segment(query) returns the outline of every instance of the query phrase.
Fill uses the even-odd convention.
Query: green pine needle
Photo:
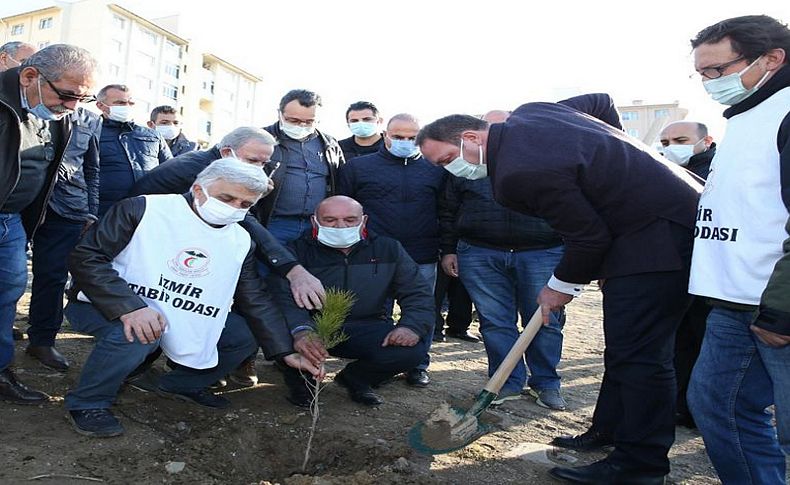
[[[313,317],[317,336],[321,341],[325,349],[329,349],[345,341],[349,338],[342,330],[342,326],[347,318],[356,299],[352,291],[333,288],[327,288],[325,298],[322,310]]]

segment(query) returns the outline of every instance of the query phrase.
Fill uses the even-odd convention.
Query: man
[[[150,115],[150,119],[147,123],[148,127],[156,130],[166,141],[173,157],[196,150],[197,144],[187,139],[183,133],[177,110],[173,106],[163,105],[153,109]]]
[[[687,405],[687,391],[692,369],[698,357],[705,331],[705,324],[710,308],[703,298],[694,298],[678,329],[675,346],[675,366],[678,384],[677,405],[675,420],[677,424],[692,428],[697,427]],[[716,146],[705,125],[699,122],[679,121],[667,125],[660,134],[660,140],[665,158],[684,167],[704,180],[710,171],[710,166],[716,152]]]
[[[140,179],[130,190],[130,196],[149,194],[181,194],[187,192],[200,172],[216,159],[226,157],[233,157],[251,165],[262,168],[268,164],[277,143],[273,136],[263,129],[252,127],[239,127],[224,136],[217,145],[206,151],[193,151],[177,157],[155,168]],[[299,306],[304,307],[310,310],[320,308],[324,290],[319,281],[304,269],[284,246],[273,237],[253,216],[249,214],[240,224],[251,236],[256,245],[256,257],[259,262],[289,280],[293,296]],[[251,358],[243,363],[237,371],[229,376],[233,381],[244,386],[251,386],[257,384],[257,373],[255,369],[255,359]],[[277,167],[268,169],[270,176]]]
[[[37,49],[32,45],[27,43],[16,41],[12,41],[0,46],[0,72],[21,66],[23,61],[35,53]]]
[[[562,238],[549,227],[545,221],[509,210],[495,202],[489,181],[450,177],[444,197],[441,202],[440,219],[442,223],[442,268],[452,277],[459,278],[468,290],[480,317],[480,327],[488,358],[489,376],[493,375],[519,337],[518,316],[526,323],[537,308],[537,294],[548,281],[563,255]],[[527,366],[529,369],[529,392],[540,406],[556,410],[564,410],[567,404],[560,391],[560,377],[556,370],[561,357],[565,316],[563,310],[551,314],[549,324],[541,328],[525,353],[526,361],[520,360],[506,381],[493,404],[519,399],[527,382]],[[496,112],[490,119],[501,119]]]
[[[430,343],[434,317],[432,293],[427,281],[419,277],[419,268],[397,241],[366,229],[367,218],[359,202],[344,196],[333,196],[321,202],[313,218],[314,231],[306,233],[290,246],[301,263],[321,280],[324,286],[350,291],[356,299],[343,327],[348,340],[328,350],[330,355],[353,360],[335,378],[336,382],[347,389],[352,400],[371,407],[381,404],[383,399],[371,390],[398,374],[414,367],[424,358]],[[308,311],[297,306],[284,286],[280,283],[277,300],[284,312],[296,346],[315,340],[312,319]],[[285,370],[285,379],[291,390],[289,401],[305,408],[310,405],[310,395],[301,376],[290,368]],[[386,301],[393,292],[400,303],[401,317],[395,326],[391,314],[383,311]],[[319,359],[323,353],[313,354],[313,359]]]
[[[704,180],[707,178],[716,149],[716,145],[708,132],[707,126],[702,123],[689,121],[677,121],[667,125],[660,134],[660,142],[663,148],[662,153],[667,159],[687,169]]]
[[[17,302],[24,293],[27,281],[26,241],[34,237],[36,229],[42,222],[65,148],[71,135],[71,115],[78,102],[90,102],[97,63],[85,49],[63,44],[56,44],[41,50],[24,61],[22,66],[0,73],[0,131],[2,138],[0,153],[0,280],[0,398],[17,403],[40,403],[49,399],[43,392],[30,389],[20,382],[9,367],[14,355],[12,328]]]
[[[98,437],[118,436],[125,430],[109,409],[125,377],[160,346],[174,368],[159,379],[157,393],[163,396],[212,408],[226,408],[230,401],[207,391],[207,387],[231,371],[260,344],[267,356],[320,377],[321,359],[303,358],[295,352],[284,320],[258,276],[250,236],[236,224],[269,188],[268,177],[259,169],[234,159],[220,159],[199,174],[189,194],[156,195],[126,199],[117,204],[81,240],[68,261],[75,282],[65,311],[74,329],[96,336],[96,346],[86,361],[78,386],[67,394],[65,401],[69,419],[78,433]]]
[[[338,192],[358,200],[366,209],[370,218],[369,227],[377,233],[398,240],[411,258],[418,263],[421,275],[428,283],[433,291],[435,285],[439,246],[438,201],[448,174],[424,159],[414,143],[420,128],[419,121],[411,114],[402,113],[392,117],[387,124],[384,145],[376,153],[363,156],[346,163],[340,170]],[[430,381],[427,371],[430,360],[428,354],[419,366],[408,373],[406,377],[408,384],[419,387],[426,387]]]
[[[723,483],[785,483],[785,458],[790,449],[790,319],[788,288],[790,277],[787,241],[783,254],[782,243],[789,235],[790,201],[790,28],[771,17],[762,15],[731,18],[703,29],[692,41],[694,66],[711,98],[729,107],[723,112],[728,121],[725,136],[720,143],[698,208],[689,292],[704,298],[712,305],[699,358],[693,370],[688,393],[689,406],[719,476]],[[776,427],[767,408],[774,403]]]
[[[158,165],[172,157],[166,142],[155,130],[134,123],[133,118],[134,101],[129,88],[125,85],[111,84],[102,88],[97,95],[97,107],[102,113],[102,126],[100,142],[100,197],[99,216],[102,217],[114,203],[124,198],[137,180]]]
[[[544,219],[564,238],[565,253],[538,297],[544,324],[592,279],[604,279],[605,373],[599,398],[611,399],[607,409],[617,409],[620,418],[613,437],[615,449],[606,459],[580,468],[553,468],[552,476],[578,483],[663,483],[669,470],[668,452],[674,438],[675,377],[672,363],[675,331],[688,304],[686,289],[694,213],[701,187],[687,171],[664,160],[621,132],[618,113],[607,94],[579,96],[559,103],[529,103],[518,108],[504,124],[490,124],[473,116],[451,115],[424,127],[417,140],[425,157],[457,175],[474,180],[490,176],[495,200],[508,208]]]
[[[320,201],[335,193],[337,170],[344,162],[342,151],[334,138],[316,129],[320,119],[321,97],[312,91],[297,89],[285,94],[279,104],[279,122],[265,128],[278,142],[271,159],[273,164],[281,167],[273,174],[274,191],[255,208],[257,218],[281,244],[285,244],[296,239],[311,226],[310,218]]]
[[[350,105],[346,112],[346,118],[349,129],[352,133],[351,137],[338,141],[339,145],[342,149],[345,161],[347,162],[356,157],[377,152],[384,142],[382,131],[383,118],[374,104],[366,101],[358,101]]]

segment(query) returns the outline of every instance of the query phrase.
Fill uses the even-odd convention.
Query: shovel
[[[478,419],[496,397],[517,363],[522,359],[525,352],[542,325],[542,315],[539,306],[507,355],[468,410],[450,406],[445,403],[432,413],[429,419],[417,423],[409,431],[408,440],[411,447],[421,454],[443,454],[463,448],[490,431],[490,427],[482,423]]]

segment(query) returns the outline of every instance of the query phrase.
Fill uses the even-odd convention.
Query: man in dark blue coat
[[[584,467],[551,469],[552,476],[578,483],[663,483],[669,471],[668,452],[674,440],[675,375],[673,365],[674,333],[689,303],[687,281],[696,208],[701,186],[693,176],[621,131],[617,112],[608,94],[579,96],[559,103],[530,103],[519,107],[505,123],[491,124],[467,115],[450,115],[424,127],[417,140],[425,157],[456,175],[471,179],[490,177],[496,201],[511,209],[545,219],[564,239],[565,252],[548,283],[537,297],[546,323],[551,311],[560,309],[582,291],[580,287],[594,279],[604,280],[605,373],[597,406],[618,410],[619,420],[614,429],[614,450],[607,458]]]

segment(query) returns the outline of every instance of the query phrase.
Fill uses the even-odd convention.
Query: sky
[[[661,2],[605,0],[556,0],[552,2],[501,0],[400,0],[396,2],[337,0],[266,1],[262,0],[116,0],[119,5],[148,18],[181,14],[180,35],[209,47],[210,51],[260,76],[258,122],[268,125],[276,120],[278,100],[291,88],[306,88],[322,95],[321,129],[338,138],[350,136],[343,117],[348,104],[362,99],[374,102],[386,118],[404,111],[415,115],[425,123],[451,113],[479,114],[492,109],[512,109],[528,101],[552,101],[587,92],[608,92],[620,106],[638,99],[648,103],[678,102],[690,111],[687,119],[706,122],[715,137],[723,136],[722,106],[710,100],[694,73],[689,40],[702,28],[729,17],[752,14],[766,14],[790,23],[790,0],[723,1],[719,0],[668,0]],[[1,0],[0,16],[35,9],[49,2],[38,0]]]

